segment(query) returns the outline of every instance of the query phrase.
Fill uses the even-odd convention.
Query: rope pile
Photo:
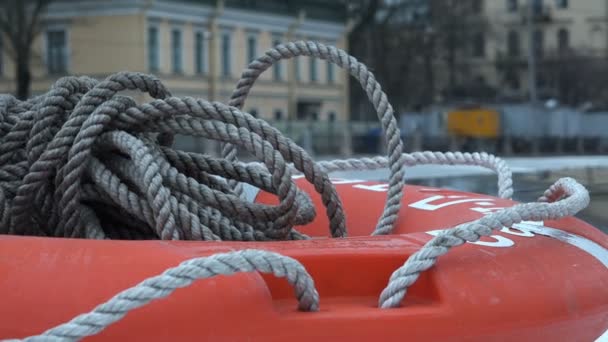
[[[121,71],[100,82],[89,77],[65,77],[56,82],[48,93],[26,101],[19,101],[8,95],[0,97],[0,233],[9,234],[111,239],[270,240],[308,239],[293,227],[311,222],[316,214],[309,196],[298,189],[292,179],[292,172],[302,173],[320,195],[330,222],[329,231],[334,238],[348,235],[345,214],[328,172],[389,167],[390,173],[386,204],[373,235],[390,234],[398,216],[403,192],[404,167],[420,164],[479,165],[498,173],[499,197],[508,198],[513,194],[511,172],[502,160],[484,153],[450,153],[430,152],[402,153],[403,145],[391,105],[372,73],[362,64],[342,50],[314,42],[299,41],[282,45],[269,50],[245,69],[228,105],[189,97],[173,97],[156,76]],[[307,152],[267,123],[240,110],[258,76],[279,60],[297,56],[321,58],[344,68],[360,82],[377,112],[387,138],[389,157],[381,157],[315,162]],[[91,312],[30,339],[79,339],[96,333],[124,316],[128,311],[169,294],[177,288],[189,285],[195,279],[247,271],[267,272],[286,277],[294,285],[302,310],[318,310],[318,296],[311,278],[297,261],[274,253],[251,250],[189,260],[114,297]],[[526,220],[554,219],[575,214],[589,203],[587,190],[570,178],[559,181],[546,192],[539,202],[517,205],[442,232],[413,255],[392,276],[379,301],[380,308],[397,307],[411,284],[451,248],[490,234],[492,230]],[[176,150],[171,146],[174,134],[191,135],[223,142],[222,158]],[[276,195],[280,201],[277,205],[264,205],[244,200],[242,182]],[[126,90],[146,92],[154,100],[141,104],[119,92]],[[236,147],[244,149],[258,159],[257,164],[237,161]]]
[[[216,240],[225,239],[251,240],[301,238],[297,233],[289,230],[295,224],[305,223],[313,217],[298,208],[311,208],[310,204],[297,206],[296,201],[305,203],[305,197],[297,192],[284,158],[274,146],[247,128],[235,126],[229,120],[237,120],[245,114],[222,104],[187,98],[171,97],[160,81],[152,76],[135,73],[118,73],[101,82],[86,78],[67,77],[58,81],[47,94],[26,102],[18,102],[10,98],[3,100],[4,135],[0,144],[2,207],[1,225],[4,233],[95,238],[146,238]],[[266,170],[203,155],[173,150],[167,146],[174,133],[189,134],[239,144],[264,162]],[[225,178],[245,181],[278,195],[282,204],[272,207],[249,203],[239,198],[217,174]],[[140,90],[159,100],[139,105],[131,98],[116,94],[123,90]],[[342,223],[334,228],[338,237],[343,234]],[[113,227],[127,227],[120,231]]]

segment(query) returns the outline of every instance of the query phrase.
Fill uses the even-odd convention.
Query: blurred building
[[[499,88],[499,93],[524,96],[528,90],[528,58],[533,45],[537,69],[537,85],[540,97],[564,97],[569,86],[574,86],[574,82],[584,81],[582,74],[588,70],[592,78],[594,71],[589,70],[594,63],[605,63],[608,57],[608,0],[480,0],[475,1],[489,24],[487,29],[472,38],[470,63],[474,66],[472,76]],[[532,18],[532,27],[528,26],[528,17]]]
[[[608,62],[608,0],[384,0],[369,34],[380,31],[385,44],[378,44],[387,52],[383,54],[371,53],[353,43],[352,51],[363,60],[370,60],[398,109],[415,107],[417,103],[429,104],[443,101],[454,102],[463,101],[527,100],[530,82],[530,55],[533,50],[537,92],[540,99],[556,98],[562,103],[576,105],[591,101],[595,103],[604,102],[604,108],[608,107]],[[382,30],[392,32],[387,36]],[[400,89],[408,89],[402,95]],[[382,68],[383,63],[391,66]]]
[[[44,29],[34,45],[32,94],[38,94],[47,90],[52,82],[62,75],[89,75],[100,79],[111,73],[123,70],[146,72],[160,76],[174,95],[200,97],[212,100],[227,101],[242,71],[248,63],[269,48],[280,43],[299,39],[319,41],[346,49],[346,10],[339,2],[314,0],[203,0],[193,1],[145,0],[58,0],[52,2],[45,17]],[[293,119],[346,120],[348,115],[348,84],[345,72],[323,60],[301,57],[293,61],[283,61],[262,75],[245,105],[245,110],[261,117],[278,120]],[[14,66],[3,48],[0,54],[1,67],[0,92],[14,91]]]

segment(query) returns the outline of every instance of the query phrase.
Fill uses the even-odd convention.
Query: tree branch
[[[31,45],[36,36],[40,33],[40,21],[41,15],[46,8],[47,8],[51,1],[49,0],[38,0],[32,13],[31,17],[29,21],[29,29],[26,36],[27,42],[26,40],[27,45]]]
[[[0,30],[9,40],[10,45],[16,47],[18,43],[19,38],[15,29],[14,21],[15,13],[14,14],[15,8],[13,5],[13,1],[3,0],[0,3]]]
[[[367,4],[364,9],[359,11],[364,14],[357,22],[353,28],[351,32],[351,36],[358,36],[367,27],[374,22],[375,18],[377,12],[380,7],[380,0],[370,0]]]

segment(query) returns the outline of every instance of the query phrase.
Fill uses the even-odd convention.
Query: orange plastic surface
[[[130,313],[122,320],[89,340],[94,341],[136,340],[149,341],[285,341],[325,340],[338,341],[452,341],[592,341],[608,329],[608,270],[601,262],[578,248],[546,236],[523,236],[497,232],[514,243],[508,247],[466,244],[450,251],[410,289],[401,309],[380,310],[376,307],[378,298],[391,273],[432,236],[424,231],[445,228],[483,215],[473,210],[482,200],[449,205],[430,211],[406,206],[436,196],[446,197],[429,202],[428,207],[456,200],[485,199],[499,206],[513,203],[487,196],[408,186],[404,200],[406,207],[399,219],[398,235],[369,237],[382,210],[385,192],[372,190],[383,188],[375,183],[362,182],[337,185],[347,213],[351,237],[344,239],[318,238],[310,241],[257,243],[233,242],[102,241],[2,236],[0,243],[0,338],[18,338],[36,334],[90,310],[117,293],[186,259],[236,249],[259,248],[278,252],[299,259],[313,277],[321,298],[319,313],[298,312],[292,290],[285,280],[255,273],[216,277],[201,281]],[[569,218],[544,224],[590,239],[608,248],[607,236],[577,219]],[[321,207],[317,206],[317,220],[309,226],[301,228],[303,232],[319,236],[327,236],[327,222]],[[269,194],[259,194],[258,201],[273,201]],[[497,239],[483,238],[490,243]]]

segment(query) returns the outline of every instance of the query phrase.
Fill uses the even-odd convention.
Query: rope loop
[[[374,235],[388,234],[392,231],[401,207],[401,201],[403,194],[404,176],[403,143],[393,109],[381,87],[367,67],[345,51],[335,47],[312,41],[297,41],[279,45],[266,51],[262,56],[251,62],[243,72],[230,98],[229,105],[239,108],[243,107],[245,101],[253,85],[262,73],[280,60],[303,56],[307,56],[328,61],[348,71],[361,85],[366,92],[376,111],[382,127],[387,137],[388,165],[390,172],[387,199],[384,210],[377,224]],[[328,208],[341,207],[341,205],[331,206],[332,202],[338,204],[340,198],[334,198],[335,189],[325,177],[321,182],[316,180],[315,175],[321,173],[314,163],[313,169],[303,167],[297,159],[293,164],[297,170],[302,171],[306,179],[310,181],[321,194],[324,205]],[[236,160],[237,153],[235,147],[228,144],[222,149],[222,156],[229,160]],[[301,154],[303,163],[312,160],[310,156],[296,148],[292,141],[288,141],[289,146]],[[333,223],[336,213],[327,212]],[[243,192],[239,187],[234,185],[237,193]],[[251,116],[252,121],[257,121]]]

